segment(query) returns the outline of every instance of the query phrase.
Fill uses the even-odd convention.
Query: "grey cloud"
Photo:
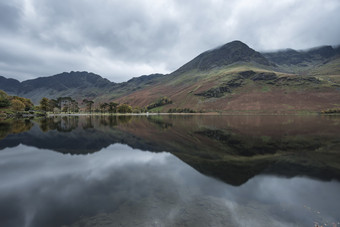
[[[42,10],[47,8],[46,1],[40,1],[41,4],[37,4],[37,8],[43,11],[42,17],[47,19],[44,23],[46,28],[45,32],[53,41],[57,39],[57,44],[61,44],[61,48],[68,48],[72,47],[76,50],[81,50],[84,46],[103,47],[107,49],[111,54],[113,58],[119,57],[119,59],[139,61],[144,62],[141,58],[149,56],[148,52],[157,51],[158,47],[167,43],[169,39],[169,32],[174,34],[173,30],[175,30],[177,25],[160,16],[153,18],[152,12],[147,11],[146,6],[137,1],[124,5],[117,1],[99,1],[98,4],[87,4],[80,6],[78,1],[72,1],[66,8],[64,3],[57,2],[47,3],[47,5],[52,4],[52,10]],[[70,35],[74,34],[74,39],[65,37],[63,33],[63,29],[74,31]]]
[[[261,0],[256,2],[248,0],[239,1],[233,0],[228,1],[216,0],[181,1],[177,0],[157,1],[139,1],[135,0],[123,1],[87,1],[71,0],[67,2],[47,0],[16,0],[9,4],[0,3],[0,30],[1,34],[0,43],[1,50],[0,75],[22,79],[30,77],[46,76],[68,70],[85,70],[97,73],[113,81],[125,81],[132,77],[155,72],[170,73],[200,53],[233,40],[241,40],[256,50],[270,50],[290,47],[300,49],[327,44],[334,45],[340,44],[339,14],[340,2],[336,0],[330,0],[326,2],[321,0],[305,1],[290,0],[284,1]],[[5,43],[11,43],[10,47]]]
[[[17,27],[18,26],[19,10],[15,7],[14,6],[7,3],[2,2],[2,4],[0,1],[0,27],[1,31],[3,29],[7,31]]]

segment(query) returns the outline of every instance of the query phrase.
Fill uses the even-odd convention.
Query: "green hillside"
[[[302,54],[292,50],[276,53],[271,56],[267,54],[262,55],[245,45],[237,41],[201,54],[150,88],[143,89],[117,99],[120,102],[126,102],[134,106],[144,106],[163,96],[167,96],[173,101],[171,105],[164,106],[161,111],[165,112],[171,109],[189,109],[199,112],[221,112],[243,114],[259,113],[264,114],[282,114],[318,112],[325,109],[340,107],[340,85],[339,81],[340,75],[339,56],[335,50],[331,53],[327,53],[323,48],[310,51]],[[225,56],[224,60],[221,56]]]

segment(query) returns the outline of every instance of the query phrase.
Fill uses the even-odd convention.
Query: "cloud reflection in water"
[[[340,217],[336,212],[339,208],[340,195],[336,192],[340,189],[339,182],[325,182],[299,177],[289,179],[263,175],[256,176],[240,187],[235,187],[201,174],[168,152],[156,153],[141,151],[122,144],[114,144],[95,153],[86,155],[66,155],[48,150],[20,145],[13,148],[5,148],[0,153],[0,220],[1,226],[25,226],[29,227],[70,225],[75,226],[115,226],[118,222],[124,226],[240,226],[281,226],[312,225],[314,220],[334,222]]]

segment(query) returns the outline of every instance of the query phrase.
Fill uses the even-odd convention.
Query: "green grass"
[[[246,65],[242,65],[236,64],[235,65],[231,65],[224,67],[220,67],[205,71],[192,70],[171,78],[169,76],[170,81],[167,82],[168,85],[172,85],[174,86],[184,84],[188,84],[186,85],[197,83],[195,82],[203,83],[208,81],[212,81],[218,80],[221,82],[230,80],[230,79],[238,73],[243,71],[247,71],[251,70],[257,72],[273,72],[273,70],[268,69],[260,68],[251,64]]]
[[[147,111],[151,112],[163,112],[164,106],[158,106],[160,107],[156,107]]]
[[[261,140],[266,143],[268,143],[271,139],[271,137],[269,136],[261,136]]]
[[[261,91],[264,92],[270,92],[271,91],[271,87],[267,86],[269,85],[264,85],[263,87],[262,85]]]
[[[340,58],[338,58],[336,59],[331,61],[325,64],[323,64],[318,67],[311,70],[310,70],[309,74],[314,75],[340,75]]]

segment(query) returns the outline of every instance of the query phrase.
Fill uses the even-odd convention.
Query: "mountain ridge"
[[[325,45],[323,46],[315,47],[304,50],[296,50],[288,48],[289,49],[280,50],[273,52],[264,52],[261,54],[270,61],[274,63],[278,66],[277,70],[290,73],[306,74],[311,73],[316,68],[320,66],[328,63],[340,57],[340,46],[336,47],[333,47],[329,45]]]
[[[294,62],[288,67],[280,62],[274,62],[239,41],[235,41],[217,48],[204,52],[170,74],[156,86],[138,90],[133,93],[117,98],[118,102],[142,107],[156,101],[165,96],[171,99],[172,103],[155,109],[152,111],[166,112],[187,109],[196,111],[211,112],[218,111],[239,114],[284,114],[312,112],[319,112],[325,109],[340,107],[340,63],[340,58],[336,55],[325,55],[322,51],[330,48],[314,48],[308,56],[313,56],[315,60],[306,65],[299,65],[300,61]],[[236,46],[233,52],[227,52],[223,59],[218,57],[224,47]],[[236,57],[229,61],[229,56],[233,56],[234,51]],[[300,52],[291,49],[292,54]],[[254,54],[247,56],[247,51]],[[239,46],[241,51],[237,52]]]
[[[133,78],[126,82],[118,83],[112,82],[105,78],[91,72],[81,71],[73,71],[69,72],[65,72],[51,76],[45,77],[38,77],[40,78],[26,80],[21,82],[15,79],[0,76],[0,90],[3,90],[11,95],[17,95],[27,97],[37,104],[43,95],[48,98],[55,98],[58,96],[76,96],[75,98],[79,101],[84,97],[93,99],[106,92],[108,93],[114,90],[119,90],[126,89],[127,91],[134,90],[130,85],[134,85],[138,86],[138,84],[147,83],[151,84],[152,82],[160,77],[165,76],[161,74],[142,75],[141,77]],[[35,91],[39,91],[40,95],[36,96]],[[82,96],[77,95],[77,93],[81,94]]]
[[[82,72],[66,72],[52,76],[39,78],[20,82],[14,79],[8,79],[0,76],[0,88],[10,94],[30,98],[36,105],[42,97],[53,98],[64,96],[70,96],[81,102],[84,98],[93,100],[97,103],[111,101],[129,104],[136,107],[143,108],[165,96],[170,97],[173,103],[154,110],[165,112],[171,109],[186,108],[198,111],[261,111],[270,112],[318,110],[340,106],[340,98],[338,90],[340,86],[340,47],[323,46],[301,51],[289,49],[268,53],[259,53],[240,41],[234,41],[202,53],[170,74],[154,74],[137,77],[121,83],[114,83],[94,73]],[[305,97],[310,96],[311,101]]]
[[[254,62],[261,65],[270,66],[270,62],[259,53],[240,41],[236,40],[213,49],[204,52],[200,54],[196,57],[178,69],[173,72],[172,74],[184,73],[191,70],[196,69],[204,71],[217,67],[234,64],[234,63],[249,62],[253,61]]]

